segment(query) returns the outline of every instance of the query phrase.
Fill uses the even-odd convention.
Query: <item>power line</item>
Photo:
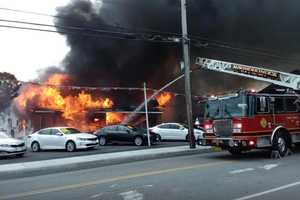
[[[93,29],[102,27],[109,28],[107,27],[121,30],[134,31],[141,31],[145,32],[161,34],[170,35],[174,35],[181,36],[181,34],[179,33],[169,32],[157,30],[146,28],[131,28],[125,27],[118,25],[104,24],[100,24],[102,25],[96,24],[98,25],[88,26],[84,26],[84,27]],[[28,14],[43,16],[48,17],[57,18],[70,21],[76,20],[75,18],[63,16],[61,15],[54,15],[43,13],[30,11],[15,9],[0,7],[0,10],[3,10],[8,11],[21,13]]]
[[[5,28],[10,28],[26,30],[37,31],[54,33],[69,34],[75,34],[85,36],[95,37],[102,38],[109,38],[122,40],[141,41],[155,43],[162,43],[175,44],[178,42],[170,41],[162,41],[158,40],[144,39],[136,37],[134,37],[130,38],[129,34],[127,39],[125,34],[123,37],[119,36],[104,35],[87,33],[83,32],[67,31],[53,30],[47,29],[33,28],[18,26],[4,25],[0,25],[0,27]],[[64,29],[66,29],[65,27]]]
[[[103,33],[110,34],[122,34],[127,38],[123,38],[119,36],[101,36],[118,39],[123,39],[144,41],[164,43],[172,43],[175,41],[168,41],[171,39],[177,39],[176,43],[179,42],[177,36],[181,36],[181,34],[172,32],[167,32],[156,30],[150,29],[138,28],[130,29],[125,27],[119,26],[110,25],[84,26],[63,26],[44,24],[12,20],[7,20],[1,19],[0,21],[2,21],[27,24],[30,25],[45,26],[71,30],[82,31],[87,31]],[[207,48],[208,45],[231,50],[236,51],[243,51],[250,54],[254,55],[265,56],[288,61],[293,60],[296,62],[300,62],[300,60],[298,60],[274,54],[275,53],[264,49],[254,48],[249,48],[235,47],[230,43],[218,40],[213,40],[206,37],[201,36],[197,35],[189,35],[191,39],[194,43],[190,43],[196,47],[202,47]],[[0,7],[0,10],[4,10],[14,12],[44,16],[55,18],[59,18],[65,20],[74,20],[74,18],[58,15],[54,15],[36,12],[8,8]],[[120,32],[101,29],[98,27],[108,27],[121,30],[127,30],[146,31],[141,33]],[[172,35],[173,38],[167,38],[166,36],[158,35],[150,36],[152,35],[146,35],[149,33],[156,33],[168,35]],[[43,31],[47,32],[46,30],[34,29],[34,30]],[[6,28],[14,28],[11,26],[6,26]],[[90,34],[83,34],[89,36],[95,36]],[[15,28],[26,29],[22,27],[17,27]],[[138,38],[128,38],[129,37],[140,37]],[[61,31],[60,31],[57,33],[66,33]],[[54,31],[48,31],[49,32],[56,32]],[[33,29],[27,29],[32,31]],[[166,39],[167,41],[161,41]]]

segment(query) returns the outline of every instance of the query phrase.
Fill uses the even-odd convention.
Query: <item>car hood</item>
[[[0,144],[16,145],[23,143],[24,143],[24,141],[12,138],[1,138],[0,140]]]

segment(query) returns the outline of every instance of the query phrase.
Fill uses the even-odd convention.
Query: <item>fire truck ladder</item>
[[[231,74],[241,76],[271,83],[281,86],[287,87],[296,90],[300,90],[300,75],[293,74],[291,73],[287,73],[269,69],[239,64],[222,61],[205,58],[197,57],[196,60],[196,64],[200,66],[202,67],[200,68]]]

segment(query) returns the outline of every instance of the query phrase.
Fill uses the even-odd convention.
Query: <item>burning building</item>
[[[98,128],[106,125],[122,123],[126,115],[133,112],[140,103],[143,102],[143,91],[133,91],[103,90],[98,88],[78,87],[71,86],[72,79],[68,74],[51,74],[43,83],[28,83],[23,86],[18,97],[14,99],[14,104],[15,110],[22,120],[30,122],[33,130],[37,130],[43,128],[53,126],[68,126],[75,127],[84,131],[94,131]],[[149,114],[151,124],[155,124],[160,118],[165,105],[171,101],[172,95],[166,92],[157,95],[157,98],[149,103]],[[143,126],[145,123],[145,114],[144,110],[140,110],[135,114],[139,117],[129,123]]]

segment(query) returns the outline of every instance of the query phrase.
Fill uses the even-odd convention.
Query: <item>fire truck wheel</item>
[[[35,143],[34,141],[31,145],[31,149],[33,152],[37,152],[40,151],[40,147],[39,143],[35,141]]]
[[[104,146],[108,143],[107,142],[106,138],[102,136],[102,137],[99,138],[99,144],[100,146]]]
[[[288,150],[288,145],[286,137],[283,133],[279,133],[277,134],[276,134],[274,138],[272,150],[278,151],[278,152],[281,157],[284,157],[286,154]]]
[[[242,155],[242,150],[241,149],[233,148],[229,148],[228,151],[233,155]]]
[[[76,146],[74,142],[72,141],[68,141],[66,144],[66,151],[69,152],[74,152],[76,150]]]

